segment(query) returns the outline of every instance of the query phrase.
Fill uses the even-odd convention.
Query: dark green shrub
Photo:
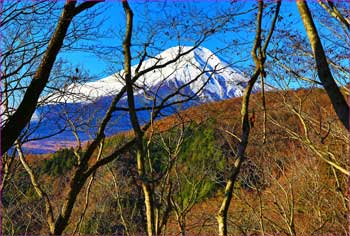
[[[76,158],[74,154],[73,147],[69,149],[65,148],[57,151],[53,154],[52,158],[45,160],[41,169],[41,173],[50,175],[51,176],[56,176],[61,175],[72,169],[77,163],[77,162]]]

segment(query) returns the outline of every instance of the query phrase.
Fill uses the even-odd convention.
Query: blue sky
[[[138,26],[151,25],[155,22],[165,19],[171,21],[173,16],[179,22],[188,20],[190,25],[193,20],[198,21],[194,16],[180,16],[181,12],[185,7],[190,8],[191,6],[203,14],[214,16],[216,11],[223,11],[231,6],[229,1],[201,1],[193,2],[181,1],[165,3],[161,1],[152,1],[148,3],[143,3],[131,1],[130,5],[134,12],[135,29],[133,42],[137,42],[142,41],[136,31]],[[100,30],[110,32],[106,34],[107,38],[103,38],[94,42],[83,42],[86,43],[98,44],[101,46],[110,46],[114,48],[121,48],[123,33],[123,28],[125,24],[125,17],[121,2],[117,1],[109,1],[101,4],[104,9],[102,15],[98,17],[98,21],[103,19]],[[102,77],[109,75],[113,69],[109,68],[114,63],[118,69],[117,60],[113,61],[113,55],[107,59],[96,57],[94,54],[82,52],[70,52],[67,54],[63,52],[62,56],[66,57],[75,64],[83,67],[92,73]],[[228,29],[225,33],[215,34],[201,45],[215,52],[219,48],[225,48],[230,41],[237,40],[248,45],[242,45],[242,50],[247,49],[241,56],[245,54],[249,55],[251,46],[249,43],[252,41],[254,32],[231,32]],[[290,11],[298,18],[297,10],[294,2],[284,2],[282,5],[282,11]],[[228,49],[226,52],[222,52],[220,56],[224,59],[230,61],[240,60],[242,57],[236,57]],[[240,3],[240,8],[236,10],[243,12],[256,5],[255,1],[249,1]],[[165,49],[177,45],[176,40],[168,40],[166,35],[164,35],[164,42],[161,43],[161,47]],[[191,40],[182,40],[181,45],[192,45]],[[253,12],[246,15],[247,18],[257,11],[255,9]],[[160,32],[158,38],[161,39],[164,32]],[[120,52],[115,55],[116,58],[121,56]],[[239,18],[244,20],[244,17]]]
[[[244,12],[257,6],[256,1],[242,1],[237,4],[233,5],[228,1],[172,1],[168,2],[160,1],[151,1],[147,3],[139,1],[130,1],[130,5],[134,12],[134,29],[132,43],[136,45],[142,44],[147,38],[149,31],[155,29],[154,47],[159,47],[160,49],[154,51],[153,56],[162,51],[178,44],[176,37],[170,39],[172,32],[167,28],[174,19],[181,24],[189,21],[189,25],[194,24],[200,24],[202,16],[207,16],[211,17],[234,6],[236,12]],[[94,80],[102,78],[122,69],[122,58],[121,48],[124,35],[125,17],[121,2],[117,1],[108,1],[101,4],[103,14],[97,17],[97,21],[102,21],[99,31],[107,31],[102,35],[107,36],[91,42],[82,42],[85,44],[97,45],[103,48],[104,52],[97,55],[90,53],[76,51],[60,54],[78,67],[82,67],[88,71],[93,76]],[[201,45],[214,52],[221,49],[229,47],[225,50],[218,52],[219,56],[225,60],[233,63],[235,68],[248,71],[253,64],[250,53],[255,32],[255,15],[258,9],[255,9],[244,15],[237,17],[236,23],[232,23],[233,30],[228,29],[221,33],[215,34]],[[276,29],[290,28],[299,31],[305,36],[305,31],[300,19],[295,1],[283,1],[280,14],[283,18],[282,22],[277,23]],[[181,38],[181,45],[191,46],[194,42],[190,40],[196,37],[195,29],[193,32],[189,31],[190,38]],[[268,29],[269,24],[271,19],[265,17],[266,21],[263,21],[263,28]],[[135,56],[140,47],[134,46],[132,52]],[[167,25],[162,29],[161,24]],[[239,29],[241,23],[243,26]],[[166,33],[170,32],[170,36]]]

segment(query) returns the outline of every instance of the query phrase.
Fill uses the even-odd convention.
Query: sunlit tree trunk
[[[310,11],[306,2],[302,0],[300,1],[296,1],[300,15],[302,19],[313,53],[317,68],[318,76],[332,103],[334,109],[338,117],[347,130],[349,130],[349,108],[344,97],[341,93],[339,88],[334,79],[330,70],[324,50],[319,36]]]
[[[144,196],[145,206],[146,210],[147,230],[147,235],[151,236],[155,235],[154,209],[153,200],[153,195],[150,183],[148,183],[147,178],[145,167],[145,158],[143,144],[143,132],[140,126],[136,112],[135,105],[133,89],[133,84],[131,70],[131,39],[133,27],[133,13],[127,1],[125,0],[123,2],[123,6],[126,16],[126,29],[125,38],[123,43],[124,55],[124,65],[127,97],[129,110],[130,119],[133,129],[135,133],[136,139],[136,152],[137,166],[138,176],[140,179]]]
[[[30,178],[33,187],[40,199],[44,199],[45,203],[45,208],[48,226],[49,226],[50,233],[53,233],[55,229],[54,218],[52,206],[49,198],[47,194],[39,184],[35,175],[31,168],[26,161],[19,142],[18,143],[18,139],[15,143],[17,151],[18,151],[18,156],[23,166]]]
[[[242,137],[238,147],[238,151],[237,158],[230,172],[230,176],[226,183],[223,202],[222,200],[221,206],[217,214],[217,219],[219,234],[221,236],[227,236],[227,219],[228,211],[231,201],[233,193],[234,185],[240,170],[241,165],[245,158],[245,151],[248,144],[249,135],[250,131],[249,116],[248,117],[249,112],[248,107],[249,109],[249,100],[252,89],[255,83],[258,78],[260,72],[257,68],[255,72],[252,76],[246,89],[243,97],[241,113],[243,118],[242,119]]]
[[[258,5],[258,9],[255,40],[251,54],[255,64],[255,70],[250,79],[243,95],[241,108],[242,124],[242,131],[240,140],[238,146],[238,150],[234,164],[231,168],[229,177],[227,180],[224,193],[224,197],[219,210],[217,214],[218,232],[220,236],[226,236],[228,232],[227,225],[227,216],[233,194],[234,186],[242,164],[245,158],[245,151],[249,141],[250,128],[249,117],[249,103],[250,97],[253,87],[259,76],[264,76],[264,65],[266,58],[266,51],[276,24],[279,13],[281,2],[277,0],[276,9],[272,23],[264,44],[262,45],[261,29],[263,13],[264,3],[263,1],[259,1]]]

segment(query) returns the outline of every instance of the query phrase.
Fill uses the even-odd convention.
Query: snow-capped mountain
[[[147,70],[148,72],[139,77],[134,86],[136,108],[157,105],[170,95],[175,94],[166,103],[186,100],[189,96],[192,100],[170,106],[162,110],[162,116],[170,115],[177,111],[197,104],[226,99],[242,95],[248,80],[239,70],[233,68],[206,48],[198,47],[174,62],[164,66],[160,66],[177,57],[181,53],[189,51],[192,47],[173,47],[154,57],[150,57],[145,59],[136,73],[137,65],[132,67],[132,75]],[[76,83],[67,86],[60,93],[46,95],[45,100],[49,101],[48,105],[43,106],[37,110],[35,115],[37,119],[32,121],[31,126],[36,128],[31,137],[50,136],[55,133],[59,133],[45,140],[40,146],[44,147],[45,143],[52,142],[56,144],[62,141],[74,141],[72,130],[76,129],[82,141],[92,138],[113,98],[125,86],[124,71],[120,71],[114,74],[99,80],[82,84]],[[105,130],[106,135],[111,135],[131,128],[128,113],[121,110],[114,113],[111,121]],[[138,112],[139,120],[143,123],[147,122],[151,115],[151,110],[144,109]],[[127,108],[126,93],[116,106],[122,108]],[[258,84],[253,92],[260,89]],[[155,65],[160,68],[152,69]]]
[[[170,64],[166,67],[152,70],[142,76],[136,81],[135,85],[136,95],[148,91],[155,91],[160,88],[168,89],[171,91],[176,89],[185,84],[190,83],[186,88],[188,92],[194,94],[201,91],[198,95],[198,99],[202,102],[214,101],[239,96],[241,96],[246,84],[247,78],[243,76],[242,72],[229,66],[229,65],[206,48],[198,47],[175,62]],[[94,101],[98,98],[115,95],[122,89],[125,84],[123,77],[124,71],[123,70],[105,78],[92,82],[81,84],[74,83],[65,88],[65,97],[58,93],[54,95],[50,93],[52,103],[60,102],[71,103],[82,103]],[[177,57],[179,53],[189,51],[192,47],[174,47],[168,49],[156,56],[144,61],[139,71],[143,71],[156,65],[161,65]],[[136,64],[132,69],[134,75],[137,67]]]

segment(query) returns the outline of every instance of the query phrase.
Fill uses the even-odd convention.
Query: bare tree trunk
[[[35,175],[25,159],[25,158],[18,140],[17,140],[15,144],[16,144],[16,150],[17,148],[19,158],[24,168],[28,174],[31,180],[32,185],[34,189],[39,197],[39,198],[44,199],[45,203],[45,208],[48,226],[51,234],[54,233],[55,228],[53,211],[51,203],[49,198],[47,194],[39,184]]]
[[[127,98],[128,102],[130,119],[132,124],[133,129],[135,133],[136,138],[137,160],[137,166],[138,174],[142,184],[142,189],[144,194],[144,198],[146,211],[147,231],[147,235],[151,236],[155,235],[155,221],[154,214],[153,195],[151,187],[147,180],[147,175],[145,169],[145,160],[143,144],[143,135],[144,133],[141,128],[138,119],[135,107],[134,95],[133,90],[133,83],[131,71],[131,39],[133,27],[133,13],[127,1],[125,0],[122,2],[123,6],[126,16],[126,29],[125,38],[123,43],[124,55],[124,65],[126,86]]]
[[[348,226],[347,231],[348,229],[348,234],[350,234],[350,202],[348,199],[347,207],[347,220]],[[348,132],[348,147],[347,145],[348,166],[350,166],[350,157],[349,159],[350,153],[350,132]],[[350,199],[350,174],[347,179],[347,187],[346,192],[347,198]],[[347,103],[350,108],[350,94],[348,95],[347,96]],[[350,89],[350,83],[348,83],[347,86],[348,89]],[[349,121],[349,126],[350,124],[350,119]],[[347,116],[350,116],[350,112],[349,115]]]
[[[68,221],[71,215],[73,208],[73,206],[79,193],[83,186],[87,177],[83,177],[84,175],[83,171],[81,169],[77,169],[74,175],[74,177],[70,185],[69,192],[61,209],[61,213],[60,214],[56,220],[55,225],[55,230],[53,234],[54,235],[61,235],[67,226],[68,225]]]
[[[228,211],[231,201],[233,194],[233,192],[234,184],[238,175],[240,168],[241,162],[242,164],[243,159],[237,159],[235,163],[235,167],[237,164],[237,167],[233,171],[231,176],[229,180],[227,181],[224,194],[225,194],[221,206],[219,210],[216,218],[217,218],[219,234],[221,236],[226,236],[228,231],[227,228],[227,219]]]
[[[264,65],[266,58],[266,51],[276,24],[281,4],[281,2],[277,0],[275,14],[273,19],[265,42],[262,47],[261,31],[262,32],[261,28],[264,2],[259,0],[258,7],[256,33],[255,37],[254,44],[251,54],[253,58],[255,65],[255,70],[250,79],[243,95],[242,102],[241,112],[242,120],[242,132],[239,144],[235,162],[230,171],[230,175],[226,183],[223,201],[217,215],[218,230],[220,236],[226,236],[228,232],[227,231],[227,219],[228,211],[231,201],[235,182],[240,171],[241,165],[245,158],[245,151],[248,144],[250,131],[249,114],[249,103],[250,97],[253,87],[257,80],[260,75],[264,76]]]
[[[185,224],[186,220],[184,219],[182,218],[184,217],[180,217],[180,219],[178,219],[178,223],[181,235],[181,236],[185,236],[186,234],[186,222]]]
[[[333,1],[328,1],[324,2],[322,1],[318,1],[318,2],[329,14],[330,15],[336,19],[336,20],[342,24],[342,26],[346,28],[346,30],[350,30],[350,20],[347,16],[347,18],[342,15],[334,4]]]
[[[225,187],[224,198],[222,202],[221,206],[217,214],[217,220],[219,232],[220,236],[227,236],[227,219],[228,211],[231,201],[233,193],[234,185],[240,170],[241,165],[245,158],[245,150],[248,144],[249,135],[250,131],[250,127],[248,114],[249,100],[252,89],[260,73],[260,69],[256,69],[256,70],[249,82],[244,94],[242,104],[242,108],[241,112],[243,117],[242,124],[242,137],[240,142],[238,148],[237,158],[231,170],[231,174],[227,182]]]
[[[145,201],[146,212],[147,228],[147,235],[149,236],[153,236],[155,235],[154,212],[153,198],[153,194],[149,185],[144,183],[142,183],[142,187],[144,195]]]
[[[75,16],[86,9],[92,7],[99,2],[93,1],[85,2],[77,6],[75,6],[77,2],[67,0],[60,18],[44,55],[38,68],[35,73],[31,82],[26,91],[22,100],[15,113],[10,117],[8,122],[3,128],[1,134],[1,154],[5,153],[12,145],[19,136],[21,132],[30,120],[36,108],[39,97],[41,93],[44,89],[47,83],[53,66],[57,56],[61,48],[71,22]]]
[[[85,202],[84,207],[82,211],[79,219],[75,227],[73,234],[74,236],[78,231],[78,234],[81,228],[81,223],[83,222],[87,209],[89,206],[89,202],[92,185],[95,178],[96,172],[95,170],[90,178],[90,182],[89,180],[86,190],[85,197]],[[97,161],[101,158],[104,146],[104,142],[102,141],[100,146],[99,149],[98,154],[96,159]],[[80,156],[78,152],[75,153],[75,154],[78,159],[79,160],[80,160]],[[79,149],[81,148],[79,145]],[[79,164],[81,163],[79,162],[78,162]],[[78,135],[77,136],[78,138]]]
[[[339,119],[347,130],[349,130],[349,108],[346,101],[334,79],[330,70],[324,50],[319,36],[315,25],[312,18],[311,13],[306,2],[303,0],[301,0],[296,2],[301,17],[309,39],[313,53],[317,68],[318,76],[332,103],[334,109]]]
[[[153,192],[150,184],[148,183],[144,165],[145,163],[144,154],[143,150],[142,139],[141,139],[137,146],[137,165],[138,175],[141,181],[142,188],[144,196],[144,202],[146,210],[147,233],[148,236],[154,236],[155,234],[155,218],[154,209]]]

